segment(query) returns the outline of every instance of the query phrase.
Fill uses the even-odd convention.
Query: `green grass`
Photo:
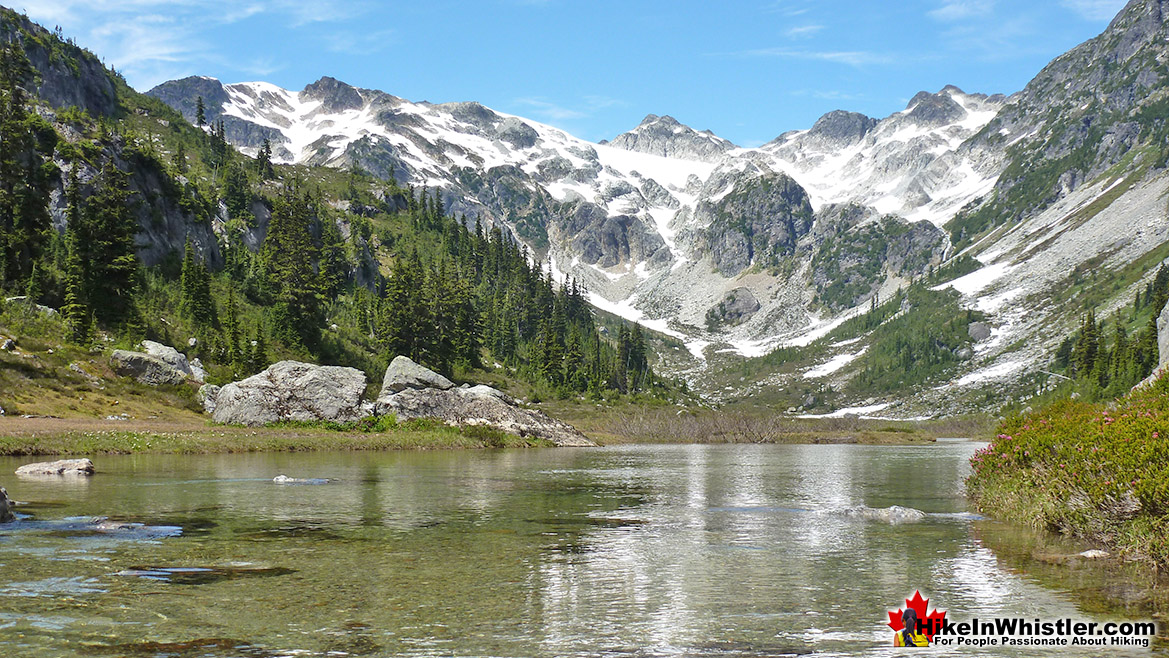
[[[1148,561],[1160,567],[1169,566],[1169,379],[1161,379],[1154,385],[1111,404],[1093,404],[1069,400],[1060,401],[1038,411],[1006,420],[1000,427],[995,441],[971,459],[974,472],[967,482],[967,490],[982,512],[1014,523],[1094,541],[1127,558]]]
[[[176,431],[77,430],[43,434],[7,435],[0,428],[0,456],[57,455],[133,454],[138,453],[193,454],[264,452],[363,451],[549,447],[550,443],[544,440],[514,436],[493,428],[477,426],[453,427],[427,421],[384,426],[365,424],[344,426],[328,423],[299,423],[252,429],[232,426],[209,426],[199,429]]]

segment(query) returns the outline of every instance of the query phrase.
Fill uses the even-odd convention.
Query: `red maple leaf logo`
[[[936,632],[940,629],[946,615],[946,611],[933,610],[927,614],[929,599],[923,599],[919,591],[915,591],[913,598],[905,600],[906,606],[913,609],[917,613],[917,617],[921,624],[921,631],[931,643]],[[900,608],[896,611],[888,611],[889,621],[888,625],[893,631],[898,632],[904,628],[902,617],[904,609]]]

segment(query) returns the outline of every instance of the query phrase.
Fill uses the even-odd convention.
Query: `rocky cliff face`
[[[73,106],[84,110],[95,116],[111,116],[117,108],[117,87],[126,84],[109,72],[95,56],[71,44],[58,41],[43,28],[31,22],[24,16],[5,10],[0,17],[0,42],[18,42],[38,74],[36,95],[54,107],[61,108]]]
[[[69,171],[76,165],[82,198],[89,196],[91,182],[98,175],[100,165],[107,162],[129,174],[130,201],[137,215],[140,230],[136,240],[139,256],[147,265],[157,265],[173,253],[180,253],[189,238],[199,254],[215,267],[223,264],[218,241],[213,231],[214,210],[199,218],[190,208],[203,202],[183,203],[198,193],[174,181],[162,163],[148,154],[141,140],[112,134],[93,142],[101,156],[73,160],[56,153],[53,163],[58,173],[51,181],[50,213],[54,227],[63,233],[66,222],[66,182]],[[94,55],[58,38],[20,15],[0,7],[0,42],[17,42],[36,72],[35,95],[43,105],[38,112],[49,121],[56,121],[58,112],[67,108],[78,108],[93,117],[111,117],[123,111],[119,93],[132,93],[119,77],[107,70]],[[63,134],[74,135],[74,129],[62,127]]]

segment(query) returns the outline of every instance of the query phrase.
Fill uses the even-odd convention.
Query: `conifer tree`
[[[203,97],[199,95],[196,100],[196,108],[195,117],[197,127],[202,127],[206,124],[205,107]]]
[[[87,283],[87,299],[102,301],[93,307],[94,314],[99,321],[111,324],[127,323],[136,319],[137,263],[134,240],[137,230],[137,223],[127,204],[130,193],[127,186],[127,175],[109,162],[103,168],[97,180],[94,193],[88,200],[84,208],[85,241],[88,246],[90,277]]]
[[[312,199],[298,191],[297,184],[293,180],[275,201],[267,235],[261,249],[267,279],[266,284],[274,296],[272,324],[277,336],[288,344],[312,349],[318,344],[321,321],[320,312],[320,298],[314,265],[318,257],[309,229],[313,216]]]
[[[48,169],[40,154],[41,149],[51,153],[55,143],[55,132],[37,115],[28,111],[26,86],[33,83],[35,73],[17,40],[0,44],[0,282],[26,283],[34,264],[49,240],[50,229],[48,208],[49,188]]]
[[[341,290],[349,271],[349,263],[346,257],[345,245],[337,224],[330,218],[326,217],[321,219],[321,245],[318,268],[319,276],[318,289],[327,298],[331,298],[337,295]]]
[[[86,233],[81,225],[83,216],[81,205],[77,171],[78,166],[75,162],[70,171],[66,191],[67,200],[65,242],[65,303],[61,310],[68,327],[70,338],[74,343],[87,344],[91,338],[92,314],[87,302],[87,267],[88,261],[80,236]]]
[[[274,169],[271,160],[272,153],[270,141],[266,136],[262,143],[257,156],[257,169],[262,181],[274,178]]]
[[[173,165],[177,173],[182,174],[186,174],[189,169],[184,143],[180,140],[173,155]]]

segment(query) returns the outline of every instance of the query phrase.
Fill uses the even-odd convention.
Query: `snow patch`
[[[827,414],[803,414],[796,417],[803,418],[813,419],[822,418],[842,418],[848,416],[857,416],[861,418],[869,418],[871,414],[881,411],[890,406],[889,402],[865,406],[853,407],[844,408]]]
[[[803,378],[808,379],[825,377],[838,371],[865,353],[868,350],[865,348],[855,353],[849,354],[840,354],[814,368],[803,373]]]
[[[969,374],[957,380],[954,385],[961,387],[969,386],[981,382],[1001,379],[1021,369],[1027,365],[1021,361],[1008,361],[1002,363],[996,364]]]

